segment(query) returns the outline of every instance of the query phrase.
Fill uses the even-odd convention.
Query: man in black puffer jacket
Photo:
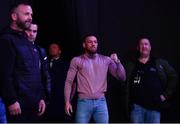
[[[36,47],[32,43],[28,41],[24,32],[24,31],[28,29],[31,24],[32,20],[32,10],[31,6],[27,3],[18,3],[11,9],[11,23],[9,28],[1,34],[0,39],[0,55],[2,59],[0,63],[0,76],[1,86],[0,86],[3,99],[4,100],[8,110],[7,112],[8,118],[8,122],[37,122],[39,116],[43,114],[46,106],[44,100],[45,96],[44,94],[44,90],[41,78],[41,74],[39,62],[40,59]]]

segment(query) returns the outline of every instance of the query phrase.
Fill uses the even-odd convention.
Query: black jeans
[[[27,109],[25,110],[21,109],[21,112],[23,112],[19,115],[17,115],[13,116],[15,115],[10,115],[8,111],[7,112],[7,122],[10,123],[36,123],[34,122],[38,123],[39,121],[39,116],[37,115],[38,111],[38,109]]]

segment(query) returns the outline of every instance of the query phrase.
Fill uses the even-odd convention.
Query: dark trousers
[[[35,123],[39,122],[39,116],[37,114],[37,110],[30,109],[28,110],[22,110],[22,113],[19,115],[17,115],[13,116],[15,115],[10,115],[8,111],[7,113],[7,122],[10,123],[33,123],[37,122]]]

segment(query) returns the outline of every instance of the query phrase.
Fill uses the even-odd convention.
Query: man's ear
[[[83,45],[83,48],[85,48],[85,43],[81,44]]]
[[[11,16],[11,17],[13,21],[17,20],[17,14],[16,13],[12,13]]]
[[[59,54],[61,54],[61,52],[63,51],[59,50]]]

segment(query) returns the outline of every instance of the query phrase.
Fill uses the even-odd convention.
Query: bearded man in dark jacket
[[[44,88],[42,83],[40,66],[39,61],[40,59],[37,50],[34,45],[30,42],[28,40],[24,31],[27,30],[31,24],[32,20],[32,13],[33,15],[32,9],[29,3],[22,2],[15,4],[10,13],[11,19],[11,23],[9,28],[1,34],[0,39],[0,56],[3,58],[0,63],[0,71],[1,93],[4,101],[7,107],[8,122],[17,122],[15,123],[24,122],[38,122],[38,116],[41,116],[44,112],[46,107],[44,99],[45,97],[44,92]]]

